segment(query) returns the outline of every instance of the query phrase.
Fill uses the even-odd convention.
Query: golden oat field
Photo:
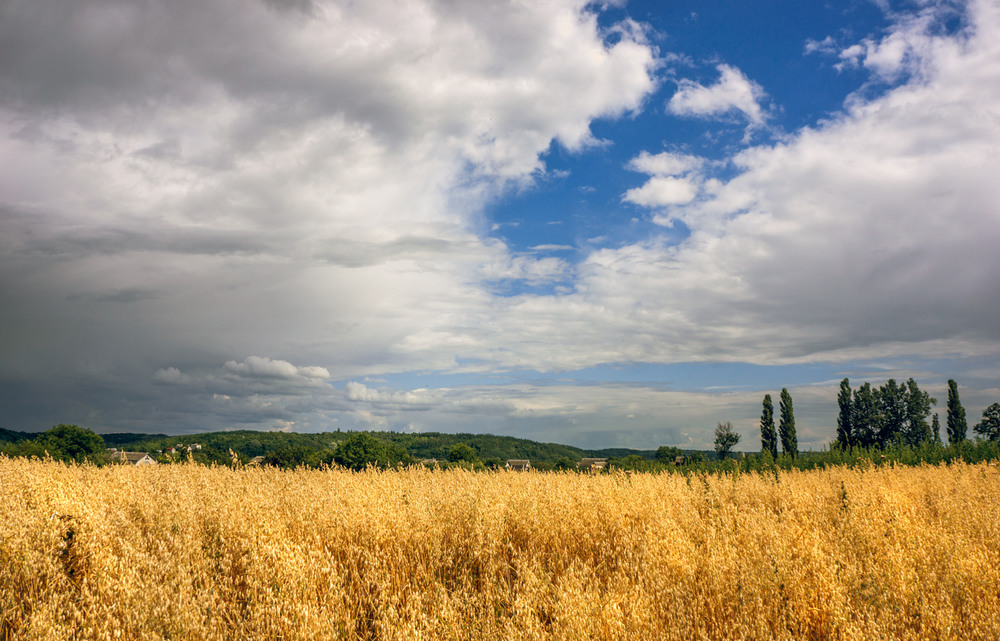
[[[139,468],[78,466],[0,457],[0,639],[1000,639],[1000,471],[989,465],[845,468],[774,474],[604,474],[437,471],[416,468],[402,471],[281,470],[180,465]]]

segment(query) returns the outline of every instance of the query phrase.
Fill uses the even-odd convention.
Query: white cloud
[[[836,53],[836,44],[832,36],[827,36],[822,40],[807,39],[804,45],[804,53],[808,55],[814,53]]]
[[[679,116],[711,117],[736,111],[742,113],[749,122],[756,125],[763,124],[766,116],[759,102],[767,95],[759,85],[749,80],[740,70],[725,64],[721,64],[716,67],[720,74],[719,80],[714,84],[706,87],[697,82],[685,79],[680,80],[677,92],[672,96],[667,105],[668,111]]]
[[[629,162],[628,169],[654,176],[676,176],[685,174],[702,167],[705,163],[704,159],[696,156],[667,152],[662,152],[654,155],[644,151]]]
[[[157,371],[154,373],[153,378],[154,382],[164,384],[173,385],[184,384],[190,382],[190,378],[184,374],[178,369],[174,367],[168,367]]]
[[[691,202],[697,195],[697,186],[691,181],[686,179],[670,177],[653,177],[641,187],[628,190],[622,200],[642,206],[650,207],[685,204]]]
[[[379,425],[463,429],[530,434],[557,440],[586,420],[596,446],[630,413],[649,445],[672,441],[655,433],[656,417],[676,413],[676,435],[703,433],[732,408],[757,405],[750,395],[682,397],[648,389],[548,385],[399,391],[359,380],[406,371],[574,370],[604,363],[705,361],[804,362],[898,355],[996,354],[999,291],[996,156],[1000,143],[1000,23],[994,3],[972,2],[967,33],[952,37],[930,29],[930,13],[848,50],[843,60],[904,83],[874,100],[858,94],[840,117],[732,158],[737,175],[713,176],[709,162],[676,152],[639,154],[628,165],[650,179],[624,196],[633,204],[668,208],[692,233],[596,249],[577,266],[546,255],[521,255],[481,235],[482,207],[509,184],[537,177],[552,139],[576,150],[592,143],[591,120],[637,110],[653,88],[653,50],[630,25],[609,48],[588,3],[568,0],[545,3],[317,3],[311,12],[281,12],[260,4],[230,1],[118,7],[98,0],[66,4],[38,0],[10,6],[7,36],[0,45],[0,290],[3,381],[55,381],[58,374],[86,373],[87,392],[159,382],[139,390],[161,400],[156,410],[119,423],[156,432],[162,425],[352,427],[361,419]],[[676,115],[711,117],[736,112],[755,125],[766,121],[763,90],[732,66],[719,65],[720,80],[709,86],[683,80],[669,107]],[[555,295],[493,296],[490,283],[505,278],[532,284],[568,284]],[[342,391],[324,382],[350,379]]]
[[[345,386],[346,399],[353,402],[369,404],[372,408],[355,408],[371,411],[376,415],[383,416],[391,416],[402,411],[422,411],[439,406],[447,390],[433,390],[421,389],[405,391],[388,391],[370,388],[363,384],[355,381],[350,381]]]
[[[488,310],[490,281],[507,279],[539,285],[566,277],[567,263],[551,256],[518,255],[478,234],[482,207],[511,182],[530,181],[543,168],[539,156],[555,139],[572,150],[591,144],[590,122],[636,110],[653,87],[654,51],[636,24],[621,24],[613,45],[607,44],[592,5],[582,0],[543,3],[317,2],[306,12],[284,11],[263,3],[222,0],[186,4],[121,6],[101,0],[64,4],[43,0],[11,6],[5,13],[6,34],[0,47],[0,266],[5,282],[3,332],[18,347],[6,354],[4,370],[65,368],[64,353],[79,350],[88,368],[114,369],[115,362],[194,362],[205,372],[219,362],[234,361],[235,373],[293,371],[276,360],[266,367],[242,359],[245,354],[274,353],[317,360],[336,377],[453,363],[456,348],[467,349]]]
[[[639,344],[648,335],[650,359],[714,358],[763,362],[851,358],[863,354],[996,354],[1000,338],[995,320],[1000,313],[1000,265],[992,248],[1000,242],[996,203],[1000,201],[1000,186],[994,178],[1000,139],[1000,68],[988,61],[1000,59],[1000,12],[994,2],[970,4],[972,29],[956,36],[942,35],[928,16],[902,22],[886,38],[866,48],[866,53],[895,51],[893,43],[906,42],[907,55],[888,54],[869,64],[878,73],[893,73],[902,64],[921,70],[906,83],[873,100],[853,97],[846,114],[815,129],[805,129],[783,144],[750,148],[733,158],[740,174],[705,191],[705,196],[669,211],[692,230],[691,238],[678,246],[652,242],[596,253],[580,271],[587,276],[578,287],[595,304],[615,291],[633,294],[608,298],[619,305],[613,316],[631,316],[636,322],[624,325]]]
[[[298,367],[287,361],[281,360],[273,360],[266,357],[251,356],[240,362],[230,360],[225,363],[224,368],[227,372],[240,376],[291,379],[297,378],[312,379],[330,379],[330,374],[325,368],[316,366]]]
[[[688,204],[697,197],[703,180],[698,170],[706,164],[705,159],[690,155],[665,152],[653,155],[644,151],[628,163],[629,169],[651,175],[650,179],[641,187],[630,189],[623,195],[622,200],[638,205],[653,208]]]

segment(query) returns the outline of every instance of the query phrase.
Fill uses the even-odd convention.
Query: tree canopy
[[[718,423],[715,432],[715,437],[714,446],[719,459],[723,459],[727,458],[733,447],[739,442],[741,435],[734,431],[732,423],[728,421],[724,423]]]
[[[386,467],[410,462],[412,460],[405,450],[394,444],[381,442],[367,433],[354,433],[339,445],[334,455],[334,461],[338,464],[356,470],[360,470],[372,465],[379,467]]]
[[[77,425],[59,424],[41,434],[36,440],[39,446],[43,447],[53,459],[80,463],[87,461],[94,463],[105,462],[108,457],[105,444],[101,436],[89,429],[78,427]]]
[[[990,441],[996,441],[1000,440],[1000,404],[993,403],[983,411],[983,419],[974,427],[974,431]]]

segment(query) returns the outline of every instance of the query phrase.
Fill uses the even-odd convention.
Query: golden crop
[[[366,472],[214,468],[192,465],[98,468],[0,458],[0,638],[5,639],[693,639],[1000,639],[1000,474],[995,466],[967,465],[710,476],[427,471]]]

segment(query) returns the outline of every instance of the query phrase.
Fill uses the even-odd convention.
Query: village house
[[[506,465],[506,469],[521,471],[531,470],[531,465],[529,460],[523,460],[513,459],[511,460],[507,460]]]
[[[582,470],[589,471],[597,471],[605,469],[607,462],[607,458],[584,458],[577,463],[577,467]]]
[[[125,462],[129,464],[138,466],[143,465],[156,465],[157,463],[147,452],[135,452],[115,451],[111,453],[111,460]]]

